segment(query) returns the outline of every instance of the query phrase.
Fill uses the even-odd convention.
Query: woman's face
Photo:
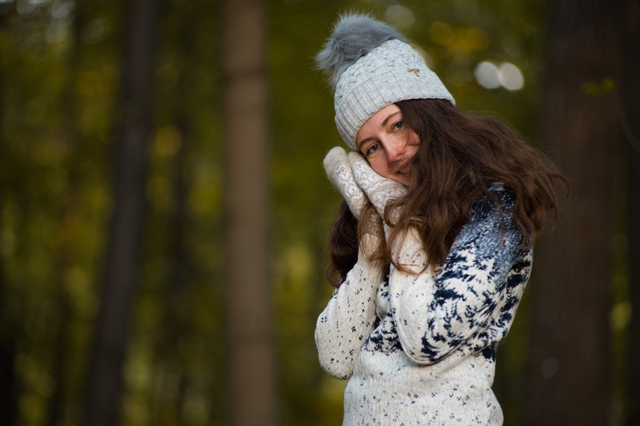
[[[418,135],[404,124],[400,109],[394,103],[375,113],[362,127],[356,135],[356,142],[361,152],[375,172],[384,177],[391,179],[404,185],[410,186],[413,160],[418,151],[420,141]]]

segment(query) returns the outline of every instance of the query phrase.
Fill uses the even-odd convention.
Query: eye
[[[401,130],[403,126],[403,122],[404,121],[400,120],[393,125],[393,129],[396,130]]]
[[[365,154],[367,155],[365,156],[369,156],[376,152],[379,148],[379,145],[377,144],[371,144],[367,149]]]

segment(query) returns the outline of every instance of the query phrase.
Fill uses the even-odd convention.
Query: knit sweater
[[[473,204],[470,222],[462,228],[441,268],[436,272],[429,268],[416,275],[391,268],[385,277],[380,269],[361,256],[340,287],[335,292],[317,321],[315,336],[321,367],[334,378],[349,379],[344,396],[344,425],[500,425],[504,421],[501,408],[491,389],[495,371],[495,356],[498,343],[507,335],[530,273],[532,261],[532,250],[519,250],[521,235],[512,219],[513,195],[498,185],[489,188],[501,205],[499,210],[490,196]],[[417,233],[412,230],[393,250],[399,254],[400,263],[415,272],[423,271],[427,258]]]

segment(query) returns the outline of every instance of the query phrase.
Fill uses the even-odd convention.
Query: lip
[[[409,173],[413,160],[413,158],[410,158],[399,166],[396,170],[395,174],[401,175],[405,175]]]

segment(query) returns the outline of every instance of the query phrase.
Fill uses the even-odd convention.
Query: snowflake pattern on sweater
[[[344,426],[362,425],[500,425],[503,421],[502,411],[491,389],[495,371],[495,355],[498,343],[507,335],[531,271],[532,250],[519,250],[521,235],[512,220],[513,194],[498,184],[489,188],[501,206],[497,209],[493,197],[485,197],[473,205],[470,222],[459,233],[442,268],[435,274],[430,268],[416,275],[400,271],[392,266],[385,277],[380,268],[360,258],[339,289],[335,291],[327,306],[318,318],[315,336],[321,367],[333,377],[349,380],[344,395]],[[400,253],[399,262],[413,271],[422,271],[427,262],[418,234],[411,232],[392,251]]]

